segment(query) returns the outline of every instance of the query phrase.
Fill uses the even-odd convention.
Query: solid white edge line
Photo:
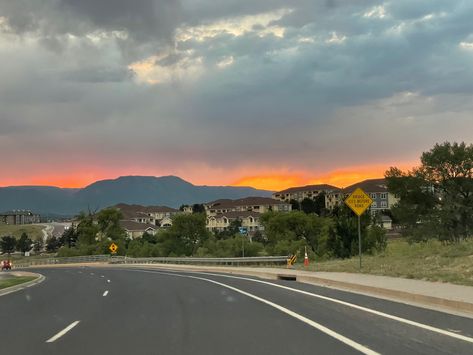
[[[297,319],[318,330],[330,336],[356,350],[367,355],[380,355],[380,353],[374,351],[332,330],[314,321],[275,303],[234,287],[214,280],[195,276],[185,275],[174,273],[156,272],[140,270],[140,271],[180,277],[200,280],[215,284],[224,287],[268,305],[292,317]]]
[[[473,343],[473,338],[438,328],[432,326],[407,319],[382,312],[365,307],[332,298],[309,292],[280,285],[265,281],[242,277],[218,274],[198,272],[188,272],[193,274],[207,275],[246,280],[269,285],[313,297],[336,303],[373,314],[403,323],[434,332],[471,343]]]
[[[107,296],[109,292],[108,290],[103,293],[103,297]]]
[[[55,341],[64,335],[76,326],[80,321],[75,321],[52,337],[46,341],[46,343],[50,343]]]
[[[366,312],[389,319],[430,331],[447,336],[471,343],[473,343],[473,338],[438,328],[432,326],[407,319],[371,309],[366,307],[361,306],[343,301],[325,296],[281,285],[261,280],[259,280],[243,277],[228,275],[211,273],[190,271],[170,271],[173,272],[181,272],[194,274],[214,276],[228,278],[245,280],[268,285],[275,287],[317,298],[336,303]]]

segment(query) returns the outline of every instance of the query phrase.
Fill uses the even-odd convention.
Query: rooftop
[[[343,190],[345,193],[349,193],[353,192],[356,188],[360,188],[364,191],[368,193],[381,192],[387,192],[388,190],[386,185],[386,181],[383,177],[378,179],[368,179],[358,183],[352,185],[347,187]]]
[[[328,191],[341,190],[341,189],[335,186],[327,184],[319,184],[315,185],[309,185],[297,187],[292,187],[275,193],[278,194],[282,194],[299,192],[310,191]]]
[[[218,218],[225,217],[229,219],[234,219],[252,217],[258,218],[261,214],[257,212],[251,211],[232,211],[230,212],[220,213],[215,216],[215,218]]]
[[[135,221],[127,220],[120,220],[120,226],[124,229],[128,231],[145,231],[149,229],[149,228],[156,229],[157,229],[157,226],[150,224],[144,223],[140,223]]]
[[[209,207],[214,208],[230,208],[238,206],[261,205],[277,205],[288,204],[285,202],[274,199],[265,197],[245,197],[247,198],[235,199],[237,200],[223,199],[217,200],[204,204]]]
[[[18,215],[22,215],[31,216],[36,215],[38,214],[31,212],[33,211],[27,210],[11,210],[13,211],[8,211],[0,213],[0,215],[5,216]]]
[[[179,212],[179,210],[166,206],[145,206],[134,204],[130,204],[132,205],[122,203],[114,206],[113,207],[118,209],[122,212],[125,219],[135,218],[139,213],[166,213],[168,212],[175,213]]]

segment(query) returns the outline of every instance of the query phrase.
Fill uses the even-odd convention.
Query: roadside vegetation
[[[0,289],[2,289],[20,284],[36,279],[36,277],[32,276],[15,276],[10,278],[4,279],[0,279]]]
[[[333,260],[324,260],[312,259],[307,270],[316,271],[362,273],[443,282],[473,286],[473,240],[469,240],[458,243],[452,243],[446,244],[437,240],[432,239],[425,242],[411,243],[405,240],[390,240],[385,251],[374,255],[363,255],[363,269],[359,271],[359,261],[357,257]],[[301,264],[296,264],[295,269],[307,269]]]
[[[51,252],[58,252],[58,256],[71,256],[109,253],[108,247],[113,242],[118,245],[118,254],[134,257],[174,256],[219,257],[257,256],[272,255],[287,255],[300,252],[306,248],[310,255],[321,257],[348,257],[357,253],[357,222],[351,211],[347,207],[343,206],[334,211],[333,215],[324,217],[312,213],[308,214],[301,211],[296,211],[289,213],[269,212],[261,216],[265,234],[258,232],[249,237],[240,234],[239,229],[241,222],[237,220],[226,231],[215,233],[209,232],[206,228],[206,217],[204,213],[175,215],[172,227],[160,230],[156,235],[144,234],[142,238],[128,240],[124,231],[120,227],[121,211],[114,209],[103,209],[95,215],[84,213],[80,215],[78,225],[66,231],[61,238],[49,238],[45,248]],[[384,250],[386,243],[385,231],[376,224],[376,220],[368,214],[362,218],[363,251],[367,254]]]
[[[43,232],[44,226],[40,225],[16,225],[0,224],[0,236],[12,236],[18,239],[25,233],[33,240],[40,239],[43,237]]]
[[[430,239],[435,239],[445,242],[445,244],[461,242],[470,238],[473,233],[473,145],[446,142],[442,144],[436,144],[433,149],[421,155],[421,165],[409,171],[404,172],[397,168],[392,168],[386,172],[386,178],[389,191],[398,197],[399,201],[391,210],[395,222],[402,227],[402,234],[412,242],[424,242]]]

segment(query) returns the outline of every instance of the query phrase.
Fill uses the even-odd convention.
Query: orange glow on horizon
[[[366,179],[383,177],[390,165],[371,165],[369,166],[349,167],[332,171],[315,173],[306,171],[282,172],[263,172],[247,176],[240,170],[227,172],[228,176],[222,176],[221,171],[216,175],[212,169],[205,170],[205,174],[186,174],[182,171],[171,174],[166,174],[150,171],[137,171],[134,175],[124,171],[114,171],[96,170],[92,168],[75,171],[60,171],[56,174],[45,173],[32,176],[20,176],[0,177],[0,186],[11,186],[30,185],[53,186],[64,188],[83,188],[97,181],[107,179],[114,179],[120,176],[131,175],[159,176],[164,175],[176,175],[196,185],[215,185],[248,186],[263,190],[279,191],[291,187],[315,184],[328,184],[343,188]],[[396,166],[403,170],[409,169],[416,164],[394,164],[390,166]],[[245,172],[252,171],[246,167]],[[215,177],[209,180],[211,176]]]
[[[103,179],[100,177],[92,177],[89,175],[85,176],[75,175],[57,175],[51,176],[47,175],[41,176],[36,176],[28,178],[23,178],[4,180],[0,180],[0,187],[9,186],[52,186],[62,188],[81,188],[85,187],[98,180]]]
[[[258,189],[262,189],[276,191],[284,189],[288,187],[297,186],[304,184],[306,180],[302,176],[296,175],[287,175],[278,174],[274,175],[264,175],[243,177],[231,184],[233,186],[248,186],[253,187]]]
[[[230,185],[237,186],[250,186],[259,189],[278,191],[291,187],[320,184],[328,184],[343,188],[367,179],[383,178],[386,171],[390,167],[383,165],[375,165],[371,166],[353,167],[333,171],[311,178],[309,174],[273,174],[275,175],[267,174],[244,177],[239,179]],[[393,164],[403,170],[405,170],[415,165],[403,164]]]

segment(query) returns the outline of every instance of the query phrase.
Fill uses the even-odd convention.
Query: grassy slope
[[[31,276],[20,276],[22,277],[17,277],[9,278],[4,280],[0,280],[0,289],[6,288],[9,287],[23,283],[30,281],[35,279],[37,277]]]
[[[473,286],[473,240],[453,245],[443,245],[437,241],[410,245],[402,240],[394,240],[389,242],[385,252],[372,256],[363,256],[363,267],[361,272],[371,274],[446,282]],[[318,263],[311,262],[309,269],[319,271],[342,272],[359,272],[359,258],[340,260],[331,260]],[[304,268],[299,264],[297,268]]]
[[[45,227],[38,225],[12,225],[0,224],[0,237],[7,235],[12,235],[17,238],[19,238],[23,232],[26,232],[31,239],[35,240],[43,237],[42,229]]]

